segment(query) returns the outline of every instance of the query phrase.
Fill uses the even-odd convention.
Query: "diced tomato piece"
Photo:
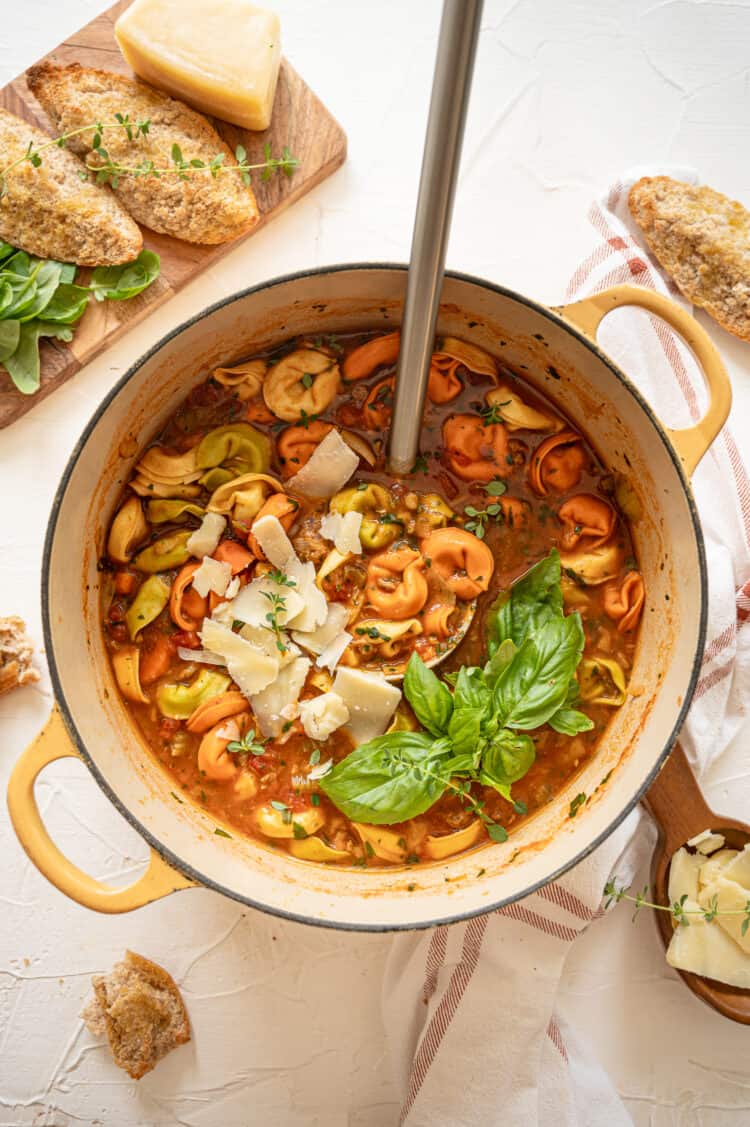
[[[118,642],[127,642],[129,638],[128,628],[122,623],[109,624],[109,634],[112,639]]]
[[[292,811],[299,812],[307,808],[308,802],[306,796],[300,794],[296,794],[290,791],[287,800],[287,804]]]
[[[195,649],[201,648],[201,643],[198,634],[194,631],[180,631],[175,633],[170,637],[176,647]]]
[[[171,736],[182,727],[182,721],[175,718],[163,718],[160,722],[159,729],[162,734],[166,736]]]
[[[119,571],[115,575],[114,584],[116,593],[123,595],[130,595],[134,592],[137,585],[137,579],[135,575],[129,572]]]
[[[117,600],[113,600],[110,606],[108,614],[109,621],[114,623],[124,621],[125,617],[125,609],[121,601]]]

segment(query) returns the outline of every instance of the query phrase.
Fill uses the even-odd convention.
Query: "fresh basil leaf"
[[[535,760],[535,747],[532,738],[525,734],[510,732],[506,728],[484,752],[481,765],[480,780],[483,784],[492,786],[510,801],[510,786],[528,773]]]
[[[74,324],[79,320],[87,308],[89,300],[89,291],[87,287],[83,287],[68,283],[61,283],[57,288],[51,300],[44,310],[44,321],[67,324]]]
[[[455,688],[453,700],[454,709],[465,707],[478,709],[483,712],[490,709],[492,701],[492,694],[485,682],[482,670],[476,667],[464,667],[459,669],[455,684]]]
[[[489,660],[484,667],[484,680],[490,690],[494,689],[496,682],[506,669],[516,652],[517,647],[511,639],[506,639],[497,647]]]
[[[463,706],[455,707],[449,723],[448,733],[455,755],[471,754],[476,751],[480,735],[481,725],[484,714],[484,708],[480,707]]]
[[[57,338],[66,341],[72,340],[72,330],[62,325],[48,324],[40,320],[21,324],[18,344],[14,352],[3,362],[15,385],[24,394],[33,394],[38,390],[40,383],[39,339],[44,336]]]
[[[500,724],[505,727],[529,730],[544,724],[563,705],[568,692],[570,680],[579,662],[584,643],[584,636],[580,616],[577,612],[568,616],[551,620],[522,644],[494,688],[495,711]]]
[[[429,667],[428,669],[417,653],[413,653],[408,662],[404,678],[404,692],[420,724],[434,735],[439,736],[446,732],[454,707],[452,694]]]
[[[509,593],[502,594],[490,613],[488,621],[488,643],[491,656],[502,642],[510,638],[518,647],[532,634],[551,620],[563,616],[563,607],[560,558],[557,550],[553,549],[548,556],[537,563],[522,577],[514,583]]]
[[[354,821],[370,824],[391,824],[401,822],[425,812],[442,795],[449,781],[444,765],[446,760],[445,743],[441,741],[441,754],[433,754],[437,743],[426,733],[399,731],[378,737],[357,748],[319,782],[320,788],[343,813]]]
[[[548,722],[555,731],[563,735],[572,736],[582,732],[591,730],[594,726],[593,721],[585,714],[578,710],[566,707],[562,707],[549,718]]]
[[[18,345],[20,334],[20,323],[16,320],[0,320],[0,364],[4,364],[7,359],[14,353]]]
[[[41,261],[35,276],[35,288],[32,300],[24,304],[23,313],[18,317],[22,321],[30,321],[42,315],[59,286],[62,269],[62,265],[52,260]]]
[[[108,300],[126,300],[138,295],[144,290],[160,275],[160,258],[155,252],[143,249],[133,262],[117,266],[97,267],[91,275],[90,289],[97,301]]]

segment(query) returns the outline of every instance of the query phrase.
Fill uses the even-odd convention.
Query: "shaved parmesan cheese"
[[[699,834],[690,839],[686,844],[697,849],[699,853],[707,856],[724,846],[725,842],[724,836],[718,833],[714,833],[710,830],[704,830]]]
[[[228,601],[221,602],[214,609],[210,617],[214,621],[230,627],[232,626],[235,620],[234,616],[232,612],[233,603],[230,598]]]
[[[223,657],[204,649],[192,649],[181,646],[177,648],[177,653],[180,658],[185,661],[215,665],[225,665],[226,663]]]
[[[294,548],[278,518],[272,515],[267,515],[254,522],[251,531],[267,560],[275,567],[284,570],[289,559],[297,558]]]
[[[200,559],[206,556],[210,556],[216,549],[226,526],[226,517],[214,512],[209,512],[204,515],[200,527],[193,532],[186,542],[187,549],[195,556]]]
[[[278,648],[277,641],[277,636],[273,630],[263,627],[250,626],[246,624],[239,631],[240,636],[248,641],[269,656],[274,657],[280,662],[282,655]]]
[[[276,620],[279,626],[284,626],[305,610],[305,601],[295,588],[274,582],[270,576],[266,575],[246,585],[232,601],[232,611],[234,618],[255,627],[267,627],[270,621],[267,616],[274,611],[274,596],[284,602],[277,605]]]
[[[349,611],[344,604],[334,602],[327,605],[327,615],[324,623],[313,630],[308,632],[302,632],[294,629],[292,633],[293,640],[308,651],[317,655],[321,654],[326,648],[343,630],[349,620]]]
[[[742,926],[750,896],[750,890],[724,876],[720,876],[715,882],[704,889],[698,899],[702,908],[711,909],[715,902],[718,912],[715,922],[722,928],[743,951],[746,956],[750,955],[750,929],[742,935]]]
[[[298,631],[311,631],[322,625],[327,620],[328,604],[324,594],[317,586],[315,568],[311,562],[303,562],[296,558],[287,562],[286,575],[295,582],[295,589],[302,601],[302,607],[295,615],[290,614],[286,621]]]
[[[673,935],[667,951],[667,961],[672,967],[718,980],[739,988],[750,988],[750,959],[718,923],[718,919],[709,923],[700,915],[690,914],[688,927],[678,926]],[[695,900],[687,899],[684,904],[684,909],[692,913],[701,911],[699,905]]]
[[[312,740],[326,740],[336,730],[349,720],[349,710],[341,697],[333,691],[329,691],[309,700],[302,701],[299,706],[299,713],[304,731]]]
[[[344,555],[352,555],[361,554],[362,548],[360,537],[360,532],[363,516],[358,512],[352,511],[344,514],[333,512],[328,513],[320,521],[320,533],[322,537],[333,542],[337,551]]]
[[[200,636],[204,647],[210,651],[224,658],[229,673],[244,694],[250,698],[264,689],[274,680],[279,670],[279,662],[277,658],[269,655],[224,625],[205,618]]]
[[[358,745],[384,733],[401,699],[401,691],[395,686],[389,683],[382,674],[362,671],[345,666],[338,669],[333,684],[333,689],[343,700],[351,713],[347,728]]]
[[[683,894],[687,894],[690,899],[698,900],[699,874],[703,858],[689,852],[684,848],[679,848],[672,857],[670,864],[668,890],[669,899],[672,904],[678,901]]]
[[[332,673],[352,640],[352,635],[347,632],[342,632],[333,639],[325,648],[318,657],[315,664],[320,668],[326,668]]]
[[[206,555],[192,577],[192,586],[200,596],[205,598],[210,591],[219,596],[224,595],[230,583],[232,576],[231,566],[225,562],[214,560],[211,556]]]
[[[296,657],[280,671],[276,679],[262,691],[251,697],[250,703],[262,735],[266,737],[276,738],[281,734],[285,724],[295,718],[298,712],[298,700],[311,665],[310,659],[301,657]]]
[[[730,860],[723,870],[721,875],[728,879],[735,881],[750,890],[750,845],[746,845],[742,852],[737,852],[734,858]],[[750,900],[750,891],[748,891],[748,897]]]
[[[225,598],[231,600],[236,596],[240,589],[240,580],[238,576],[235,576],[230,582],[225,592]]]
[[[359,457],[342,439],[336,430],[332,429],[316,449],[306,464],[287,483],[287,488],[292,492],[315,498],[329,498],[343,487],[355,471],[359,463]]]
[[[703,861],[701,865],[699,876],[699,885],[702,888],[714,882],[723,872],[725,868],[737,855],[737,851],[730,849],[722,849],[712,854],[709,859]]]

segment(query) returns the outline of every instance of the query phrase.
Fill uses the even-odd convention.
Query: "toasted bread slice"
[[[57,66],[43,62],[27,71],[27,83],[61,134],[96,122],[115,127],[117,114],[128,115],[130,123],[149,122],[148,134],[136,133],[131,141],[124,128],[105,128],[101,141],[111,161],[130,168],[151,160],[156,169],[173,168],[172,151],[177,144],[185,160],[199,159],[207,163],[222,153],[226,169],[237,165],[234,156],[205,117],[176,100],[139,81],[113,73],[83,67],[79,65]],[[259,216],[253,190],[244,184],[238,172],[226,171],[215,177],[207,171],[192,171],[183,178],[171,171],[159,177],[122,175],[113,190],[121,203],[138,222],[156,231],[194,243],[219,244],[237,237],[255,226]],[[93,165],[100,161],[91,146],[95,131],[93,127],[70,141],[71,147]]]
[[[750,212],[739,203],[706,186],[695,186],[662,176],[641,179],[631,189],[628,202],[631,213],[643,232],[648,246],[685,296],[696,305],[705,309],[722,327],[740,338],[750,341]]]
[[[81,178],[85,171],[77,157],[65,149],[52,146],[42,153],[42,162],[37,168],[25,161],[9,171],[5,180],[6,192],[0,200],[0,238],[17,248],[39,257],[88,266],[121,264],[135,259],[142,248],[142,236],[138,227],[108,189]],[[52,140],[49,136],[15,115],[0,109],[0,167],[4,168],[25,155],[31,142],[35,149]]]
[[[94,998],[89,1002],[82,1015],[90,1031],[96,1036],[107,1035],[114,1062],[134,1079],[138,1079],[153,1069],[160,1059],[174,1048],[191,1040],[189,1019],[180,993],[172,978],[163,968],[128,949],[123,960],[116,964],[109,975],[93,977]]]
[[[39,674],[32,664],[33,644],[26,634],[25,622],[17,616],[0,617],[0,694],[29,683],[40,681]]]

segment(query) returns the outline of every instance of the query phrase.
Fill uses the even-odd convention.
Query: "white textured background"
[[[398,1105],[378,1003],[389,938],[339,935],[272,920],[205,891],[189,891],[124,918],[99,917],[68,902],[28,865],[1,811],[0,819],[0,1125],[124,1125],[391,1127]],[[707,182],[750,205],[750,8],[746,3],[624,0],[487,0],[448,264],[555,303],[562,300],[567,279],[591,241],[585,212],[595,191],[629,165],[662,158],[695,165]],[[407,258],[439,14],[439,0],[277,0],[288,56],[349,132],[350,162],[328,182],[191,286],[0,438],[0,613],[20,613],[41,642],[38,593],[41,544],[51,498],[71,446],[99,399],[128,365],[171,327],[225,293],[285,271],[342,260]],[[571,955],[558,1008],[580,1031],[617,1085],[638,1127],[743,1127],[750,1122],[750,1030],[728,1024],[696,1001],[665,964],[652,921],[645,914],[633,926],[623,906],[579,941]],[[76,1018],[93,973],[108,968],[127,945],[165,964],[182,984],[195,1038],[137,1085],[111,1065],[106,1050],[94,1043]],[[133,880],[146,856],[141,840],[116,816],[80,766],[69,763],[47,771],[37,790],[46,817],[63,848],[100,878]],[[1,0],[0,81],[7,81],[103,8],[98,0]],[[0,785],[50,710],[47,678],[38,687],[0,699]],[[750,461],[748,348],[702,320],[730,362],[736,395],[732,426]],[[714,806],[738,815],[750,808],[750,787],[739,748],[731,770],[716,770],[706,786]]]

